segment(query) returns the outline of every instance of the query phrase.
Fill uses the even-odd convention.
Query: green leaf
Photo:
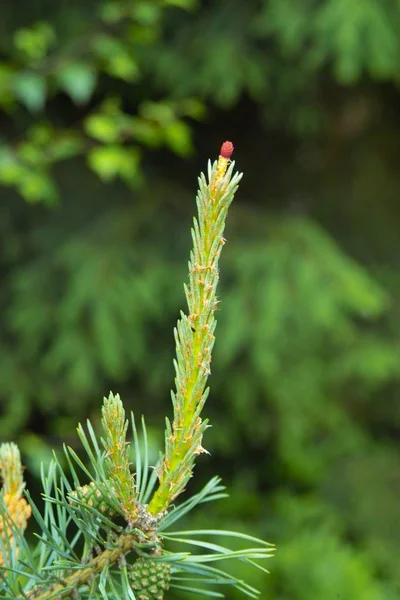
[[[47,162],[47,158],[41,147],[27,140],[20,145],[19,150],[19,156],[21,160],[25,163],[30,165],[34,167],[39,167]]]
[[[138,23],[152,26],[156,25],[160,18],[161,11],[159,6],[156,5],[156,3],[144,2],[137,2],[133,4],[131,11],[132,18]]]
[[[180,114],[190,117],[193,119],[200,120],[204,118],[206,114],[206,108],[204,104],[199,100],[195,98],[187,98],[179,103]]]
[[[18,157],[12,154],[13,153],[6,148],[1,150],[0,155],[0,182],[4,185],[15,185],[25,200],[31,203],[44,202],[51,204],[57,200],[57,190],[53,181],[46,171],[40,170],[36,165],[32,168],[18,160]],[[33,154],[29,161],[33,163],[38,159]]]
[[[117,141],[119,137],[119,129],[115,119],[111,116],[100,114],[92,114],[85,121],[85,129],[90,136],[102,142],[108,143]]]
[[[23,173],[23,168],[18,162],[17,158],[15,154],[9,147],[5,146],[0,146],[0,182],[4,185],[13,185],[19,181]]]
[[[103,181],[111,181],[119,176],[126,180],[133,180],[137,175],[137,169],[139,158],[139,152],[134,148],[126,148],[119,146],[107,146],[93,149],[88,156],[88,164],[98,175]]]
[[[143,102],[140,107],[140,114],[143,118],[159,123],[163,125],[172,121],[175,119],[174,111],[170,104],[166,102]]]
[[[49,49],[54,43],[56,38],[54,30],[48,22],[38,22],[29,28],[18,29],[14,35],[14,45],[19,51],[25,54],[27,58],[34,62],[40,61],[47,53]]]
[[[160,127],[156,124],[152,122],[142,118],[138,117],[132,117],[132,134],[135,139],[144,144],[150,147],[159,147],[162,143],[162,131]]]
[[[28,136],[32,142],[36,145],[41,146],[45,146],[49,143],[52,138],[54,132],[50,124],[46,122],[42,122],[40,123],[36,123],[32,126],[28,132]]]
[[[100,58],[102,62],[104,70],[111,76],[120,78],[127,81],[133,81],[139,74],[139,69],[137,63],[133,57],[130,48],[125,44],[113,36],[104,34],[96,36],[93,42],[93,48],[95,52]]]
[[[97,74],[91,65],[84,63],[72,63],[61,69],[57,76],[60,86],[65,90],[76,104],[84,104],[90,99],[95,88],[97,79]]]
[[[26,201],[32,203],[43,202],[53,204],[57,199],[57,190],[51,178],[45,173],[38,172],[37,170],[30,170],[26,169],[19,183],[19,191]]]
[[[110,57],[107,68],[107,72],[112,76],[120,78],[127,81],[133,81],[138,77],[139,73],[139,69],[137,64],[129,53],[125,51],[120,51],[122,52],[117,53]]]
[[[166,144],[177,154],[181,156],[187,156],[193,151],[193,147],[191,137],[191,129],[187,124],[181,121],[173,121],[165,126],[164,133]]]
[[[38,112],[43,109],[45,103],[47,86],[46,83],[46,79],[41,75],[33,71],[23,71],[15,76],[13,88],[16,95],[31,112]]]
[[[64,160],[75,156],[81,152],[84,146],[84,139],[77,133],[73,132],[69,133],[67,132],[63,134],[60,134],[57,138],[53,140],[48,149],[50,156],[53,161]]]
[[[99,12],[100,17],[105,23],[112,24],[118,23],[124,16],[124,8],[122,3],[116,2],[105,2],[100,5]]]

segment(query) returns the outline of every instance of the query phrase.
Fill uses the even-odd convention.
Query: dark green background
[[[221,266],[220,307],[210,395],[205,411],[213,424],[204,441],[212,457],[200,457],[191,492],[215,473],[222,475],[232,497],[193,519],[191,527],[206,523],[253,533],[278,544],[277,557],[269,562],[270,577],[243,571],[249,582],[261,588],[263,598],[274,600],[392,600],[400,597],[399,547],[400,543],[400,352],[400,196],[400,0],[204,0],[65,2],[23,0],[0,7],[0,308],[0,363],[1,439],[19,441],[30,487],[38,493],[38,467],[63,440],[77,447],[76,423],[89,417],[98,425],[102,395],[119,391],[128,410],[146,414],[154,461],[162,443],[164,415],[171,413],[169,392],[173,379],[173,327],[184,304],[182,284],[186,281],[191,219],[195,210],[196,177],[226,138],[234,141],[236,166],[246,174],[229,215]]]

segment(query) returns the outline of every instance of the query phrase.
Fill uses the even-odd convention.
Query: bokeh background
[[[399,548],[400,544],[400,193],[400,0],[123,0],[24,0],[0,4],[0,239],[0,365],[1,439],[19,441],[30,487],[38,494],[39,465],[64,441],[77,448],[76,423],[89,417],[98,425],[102,397],[110,390],[120,393],[128,409],[146,414],[155,461],[162,443],[164,415],[171,413],[169,394],[173,379],[173,327],[184,304],[182,285],[186,278],[197,177],[226,138],[234,141],[237,166],[246,173],[230,213],[222,262],[217,337],[207,412],[213,425],[204,442],[212,457],[200,457],[191,489],[193,493],[215,472],[223,476],[232,496],[192,518],[191,526],[211,525],[239,529],[275,542],[279,549],[267,576],[242,571],[267,600],[391,600],[400,598]]]

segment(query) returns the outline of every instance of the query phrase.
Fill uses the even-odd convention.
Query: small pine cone
[[[9,513],[10,517],[14,522],[18,529],[22,532],[26,529],[28,519],[31,515],[31,507],[25,499],[25,498],[14,495],[16,494],[4,493],[3,500],[5,505]],[[7,539],[12,545],[12,534],[10,526],[7,522],[0,517],[0,537],[5,548],[7,548]],[[4,565],[4,556],[0,552],[0,565]]]
[[[143,557],[139,557],[133,565],[130,571],[131,586],[137,600],[163,600],[165,592],[169,589],[171,580],[171,568],[170,564]]]
[[[102,493],[100,489],[97,488],[95,483],[91,482],[90,484],[82,486],[71,492],[70,496],[77,498],[82,501],[84,501],[87,506],[92,507],[98,510],[105,515],[109,517],[115,516],[116,513],[110,505],[108,504],[107,499]]]

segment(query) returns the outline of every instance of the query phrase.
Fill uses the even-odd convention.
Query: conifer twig
[[[185,286],[188,314],[183,313],[174,332],[176,344],[175,379],[176,391],[172,393],[173,422],[166,421],[165,452],[155,470],[150,471],[148,439],[143,418],[141,440],[132,414],[133,449],[135,454],[136,474],[131,471],[129,445],[126,438],[128,424],[120,397],[111,393],[103,402],[102,415],[103,437],[100,442],[91,423],[87,420],[87,431],[79,424],[77,432],[87,456],[84,460],[70,447],[64,447],[67,471],[56,456],[42,473],[44,510],[43,515],[27,491],[27,502],[23,495],[24,485],[19,450],[15,444],[0,444],[0,471],[3,481],[0,500],[0,596],[10,600],[101,599],[163,600],[170,588],[217,597],[223,595],[203,586],[225,585],[233,587],[250,598],[258,598],[259,592],[244,581],[213,564],[235,559],[264,570],[256,561],[273,556],[273,546],[257,538],[233,531],[206,530],[170,531],[170,527],[200,505],[226,496],[218,478],[214,477],[202,490],[179,505],[169,505],[183,491],[192,473],[196,456],[204,451],[201,440],[208,423],[200,415],[208,394],[207,384],[216,324],[214,315],[217,305],[218,262],[224,241],[223,235],[227,211],[242,175],[233,172],[234,164],[229,160],[233,150],[231,142],[224,142],[218,161],[208,167],[208,180],[201,174],[197,199],[198,219],[194,219],[192,232],[193,244],[189,265],[189,284]],[[36,544],[32,549],[23,536],[31,512],[39,528]],[[250,548],[231,549],[218,541],[219,536],[252,543]],[[174,552],[163,547],[169,543],[183,545],[183,550]],[[85,475],[88,484],[81,481],[81,472]]]
[[[75,597],[77,589],[84,585],[89,583],[95,576],[103,571],[105,567],[117,563],[120,557],[140,546],[137,534],[126,534],[119,537],[117,545],[113,548],[105,550],[86,564],[72,573],[65,577],[62,583],[53,587],[51,590],[47,589],[42,592],[33,592],[29,597],[33,600],[50,600],[50,598],[64,598]]]
[[[172,392],[173,414],[173,424],[166,420],[165,444],[165,453],[157,469],[160,484],[149,505],[149,512],[156,515],[166,510],[171,502],[184,490],[188,480],[192,475],[196,455],[206,452],[202,445],[202,438],[207,425],[207,420],[202,420],[200,415],[210,390],[205,386],[210,372],[211,354],[215,338],[214,333],[216,325],[214,314],[218,303],[216,292],[219,277],[218,262],[225,240],[223,236],[228,208],[232,201],[242,175],[238,173],[233,174],[234,163],[229,160],[233,150],[232,142],[225,142],[221,148],[219,159],[212,165],[208,165],[208,182],[202,173],[199,179],[199,190],[197,196],[198,219],[194,218],[192,231],[193,249],[190,254],[189,269],[189,285],[184,287],[188,308],[188,316],[181,311],[181,317],[174,332],[176,345],[175,378],[176,392]]]
[[[135,488],[134,476],[131,474],[127,448],[126,435],[129,421],[125,420],[125,412],[119,394],[114,395],[110,393],[109,399],[105,399],[102,409],[102,423],[105,434],[103,445],[106,451],[106,463],[108,468],[110,481],[114,484],[121,508],[128,523],[133,524],[136,520],[138,515],[137,504],[137,494]]]

